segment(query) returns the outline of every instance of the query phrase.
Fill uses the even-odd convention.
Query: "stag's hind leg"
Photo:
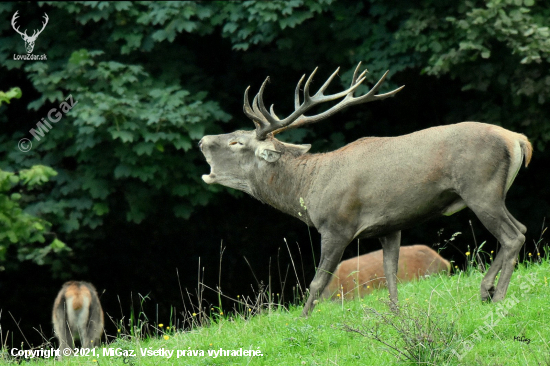
[[[497,254],[493,262],[487,272],[482,281],[480,290],[481,294],[481,301],[491,300],[494,294],[495,290],[494,283],[497,275],[502,267],[504,255],[501,249]]]
[[[505,256],[505,251],[501,249],[496,255],[494,260],[483,279],[481,284],[480,293],[482,301],[491,300],[494,295],[496,290],[494,285],[497,274],[501,271],[504,262]],[[525,226],[512,216],[504,205],[504,208],[506,215],[510,221],[516,228],[521,234],[525,234],[527,230]],[[517,256],[522,245],[516,248],[516,253],[513,255],[514,261]],[[493,235],[500,241],[500,240],[494,233]]]
[[[482,281],[480,291],[481,299],[486,300],[492,297],[493,302],[500,301],[505,297],[516,262],[517,256],[525,240],[524,232],[526,231],[525,227],[514,218],[508,211],[504,205],[503,200],[496,200],[492,202],[485,201],[481,204],[469,205],[483,224],[496,238],[501,244],[501,249],[487,273]],[[501,272],[497,286],[493,293],[494,285],[494,281],[499,271]]]

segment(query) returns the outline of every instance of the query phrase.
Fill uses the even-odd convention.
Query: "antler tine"
[[[305,74],[304,74],[299,81],[295,90],[295,109],[298,109],[300,106],[300,102],[299,93],[301,85],[305,77]]]
[[[304,102],[301,106],[306,105],[311,101],[311,97],[309,92],[309,88],[314,76],[318,69],[318,67],[317,66],[308,78],[304,87],[304,92],[303,90],[304,98]]]
[[[357,79],[357,74],[360,69],[361,63],[362,62],[359,62],[353,74],[352,80],[350,86],[353,86],[355,83]],[[361,74],[362,75],[366,72],[366,70]],[[359,77],[360,79],[361,77],[361,76]]]
[[[404,88],[404,85],[390,92],[383,94],[375,95],[375,94],[381,86],[389,72],[389,70],[384,73],[384,74],[376,84],[372,88],[368,93],[360,97],[356,98],[352,101],[350,101],[349,105],[354,105],[375,100],[382,100],[386,98],[394,96],[398,92]]]
[[[276,114],[275,115],[274,109],[274,105],[273,103],[270,107],[270,114],[278,121],[280,120]]]
[[[264,125],[267,123],[264,118],[261,114],[257,113],[256,109],[250,106],[249,100],[248,93],[250,86],[246,88],[244,95],[244,100],[243,111],[247,117],[251,119],[254,122],[259,124],[260,125]],[[257,101],[255,96],[253,101],[253,105],[255,105]]]
[[[358,76],[357,77],[357,73],[359,69],[359,64],[355,71],[351,82],[350,86],[352,86],[356,83],[357,79],[361,79],[366,77],[366,75],[368,72],[368,70],[366,69]]]
[[[266,128],[268,127],[270,123],[269,122],[263,114],[258,104],[258,95],[256,95],[253,100],[252,108],[256,117],[257,122],[263,127],[261,128]]]
[[[257,98],[257,103],[254,104],[259,107],[259,111],[264,118],[266,119],[269,124],[275,124],[280,121],[279,120],[274,118],[267,110],[264,103],[263,99],[263,95],[265,88],[266,85],[269,80],[268,76],[262,85],[258,93],[255,98],[255,102]]]
[[[387,70],[384,74],[379,80],[371,89],[365,96],[371,96],[375,94],[378,90],[384,81],[389,72],[389,70]]]
[[[324,96],[326,95],[314,96],[315,100],[312,99],[312,102],[316,103],[320,103],[334,100],[340,98],[345,97],[345,99],[352,97],[353,99],[353,94],[357,88],[361,85],[366,78],[362,77],[353,85],[349,88],[341,92],[335,94]]]
[[[251,119],[255,119],[256,117],[253,111],[251,105],[250,107],[248,92],[250,88],[250,86],[248,86],[245,91],[244,96],[244,100],[243,111],[247,117]]]
[[[381,100],[389,97],[393,97],[396,93],[403,89],[405,87],[404,85],[390,92],[382,94],[379,94],[375,96],[376,100]]]
[[[332,81],[339,71],[340,69],[340,67],[338,67],[333,73],[325,82],[319,89],[315,95],[314,96],[314,97],[323,96],[324,91],[325,91],[328,86]]]

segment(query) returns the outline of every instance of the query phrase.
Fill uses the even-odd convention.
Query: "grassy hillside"
[[[413,363],[444,365],[550,365],[550,286],[550,262],[544,259],[541,263],[521,263],[514,273],[506,300],[498,304],[480,302],[478,293],[482,274],[473,269],[450,276],[435,276],[421,281],[399,285],[401,312],[397,315],[389,313],[386,302],[387,290],[379,290],[361,300],[346,302],[320,302],[308,320],[300,317],[301,308],[264,310],[261,314],[252,316],[253,310],[243,307],[241,316],[233,317],[222,315],[209,317],[210,325],[184,332],[171,330],[162,324],[160,337],[140,337],[120,336],[118,340],[108,345],[107,351],[96,349],[96,356],[65,358],[62,362],[40,359],[35,361],[37,365],[153,365],[389,365]],[[242,355],[222,355],[219,350],[241,350]],[[166,351],[174,351],[170,358],[159,354]],[[154,354],[142,356],[141,351],[158,351]],[[134,351],[136,357],[125,357],[130,351]],[[10,362],[4,350],[4,363]],[[250,350],[258,353],[252,357]],[[110,350],[116,354],[108,356]]]

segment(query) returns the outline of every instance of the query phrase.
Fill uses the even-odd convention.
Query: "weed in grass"
[[[384,349],[402,362],[412,362],[425,365],[439,365],[450,360],[453,354],[452,352],[461,341],[455,328],[455,323],[444,316],[425,309],[417,305],[404,304],[399,307],[399,312],[380,312],[373,308],[365,308],[365,315],[364,325],[355,327],[345,324],[342,329],[349,332],[354,332],[384,345]]]

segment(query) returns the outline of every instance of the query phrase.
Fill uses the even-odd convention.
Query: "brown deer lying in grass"
[[[272,105],[269,111],[264,104],[263,95],[268,79],[263,84],[250,106],[247,87],[244,100],[244,112],[256,127],[256,131],[243,131],[203,137],[198,145],[211,168],[211,172],[201,177],[206,184],[219,184],[246,192],[259,200],[295,217],[316,228],[321,235],[320,261],[302,315],[307,316],[330,280],[347,246],[353,239],[375,237],[382,242],[384,265],[392,307],[398,303],[396,277],[402,231],[437,215],[450,215],[468,206],[503,246],[480,285],[481,300],[499,301],[505,298],[518,253],[525,240],[526,227],[514,218],[504,205],[506,194],[523,162],[527,165],[531,158],[532,146],[525,136],[494,125],[474,122],[467,122],[430,128],[402,136],[362,138],[335,151],[321,154],[308,154],[311,145],[296,145],[283,142],[273,137],[276,133],[322,120],[349,106],[387,98],[395,95],[402,87],[382,95],[376,95],[387,74],[364,96],[355,97],[354,93],[364,80],[366,71],[360,74],[358,65],[348,89],[332,95],[323,94],[339,70],[333,73],[314,96],[309,91],[316,69],[304,84],[302,98],[300,93],[304,76],[295,89],[295,111],[281,119],[275,113]],[[340,102],[318,115],[305,116],[312,106],[342,98]],[[499,271],[501,275],[495,290],[494,282]],[[346,121],[338,121],[339,127]]]
[[[383,265],[383,250],[378,250],[373,252],[349,259],[341,262],[338,266],[331,281],[323,293],[324,298],[332,297],[334,299],[339,298],[338,294],[343,295],[345,299],[351,299],[358,295],[362,297],[370,293],[375,289],[387,286]],[[398,268],[397,275],[397,281],[402,282],[408,282],[424,276],[445,271],[450,273],[450,263],[439,255],[436,251],[425,245],[412,245],[400,247]]]
[[[75,349],[74,338],[80,339],[80,347],[88,349],[99,345],[100,340],[104,325],[104,315],[97,292],[93,285],[87,282],[70,281],[65,283],[55,299],[53,310],[52,318],[55,334],[59,341],[59,347],[62,356],[65,349]]]

